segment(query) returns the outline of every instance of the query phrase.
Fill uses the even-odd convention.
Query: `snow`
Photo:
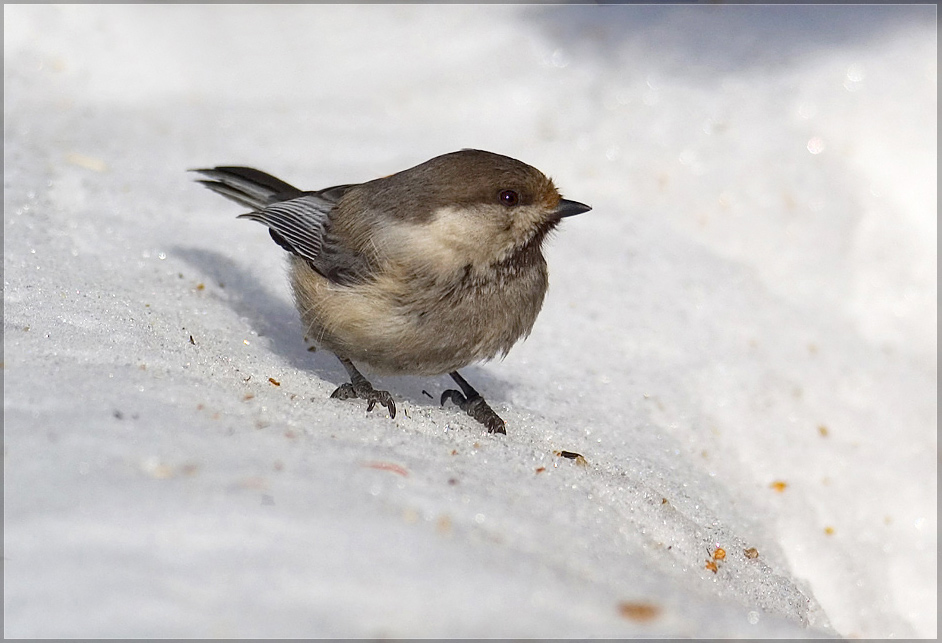
[[[936,10],[935,6],[498,6],[4,5],[4,635],[10,637],[930,637],[937,631],[937,533]],[[345,375],[331,354],[307,352],[284,274],[284,255],[259,225],[236,220],[237,207],[193,183],[187,168],[249,164],[308,189],[375,178],[466,146],[508,154],[550,173],[567,197],[593,205],[593,212],[566,220],[547,247],[552,286],[533,333],[503,360],[463,371],[508,423],[507,436],[491,436],[455,408],[436,405],[448,378],[372,378],[397,399],[398,417],[327,397]],[[555,453],[580,452],[585,464]]]

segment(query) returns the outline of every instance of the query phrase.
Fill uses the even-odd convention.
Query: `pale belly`
[[[546,287],[545,269],[498,282],[446,289],[389,279],[356,286],[336,286],[297,260],[293,262],[292,279],[296,300],[309,340],[319,347],[368,367],[375,372],[392,374],[435,375],[457,370],[469,364],[505,354],[514,343],[529,333],[541,306]]]

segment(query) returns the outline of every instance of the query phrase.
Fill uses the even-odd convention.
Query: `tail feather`
[[[192,170],[212,179],[198,181],[211,190],[235,202],[255,210],[260,210],[270,204],[294,198],[303,194],[301,190],[273,176],[253,168],[229,166],[223,166],[210,169],[200,169]]]

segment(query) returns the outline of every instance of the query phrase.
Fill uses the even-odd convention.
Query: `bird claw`
[[[357,384],[350,382],[346,382],[335,390],[330,397],[343,400],[357,398],[367,401],[367,411],[371,412],[377,403],[378,403],[387,409],[391,418],[395,418],[396,414],[396,407],[393,399],[391,395],[388,391],[376,390],[368,382],[364,382]]]
[[[455,389],[450,389],[443,392],[440,403],[443,407],[445,402],[450,400],[474,419],[486,427],[488,433],[506,434],[505,422],[491,408],[480,395],[468,398]]]

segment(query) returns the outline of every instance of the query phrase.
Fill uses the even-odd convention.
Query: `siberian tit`
[[[252,210],[239,216],[267,225],[272,239],[290,254],[290,276],[295,300],[309,341],[337,355],[352,380],[333,391],[332,398],[366,400],[368,412],[381,403],[393,418],[397,409],[389,392],[374,389],[353,363],[357,362],[384,374],[450,375],[462,391],[446,390],[441,397],[442,406],[449,399],[493,433],[505,433],[505,423],[457,371],[470,363],[505,355],[518,340],[528,335],[541,308],[548,283],[547,266],[540,246],[562,218],[590,211],[589,206],[562,198],[551,180],[535,168],[512,158],[484,151],[466,149],[434,158],[411,169],[364,183],[341,185],[317,191],[302,191],[264,172],[244,166],[194,170],[205,176],[204,186]]]

